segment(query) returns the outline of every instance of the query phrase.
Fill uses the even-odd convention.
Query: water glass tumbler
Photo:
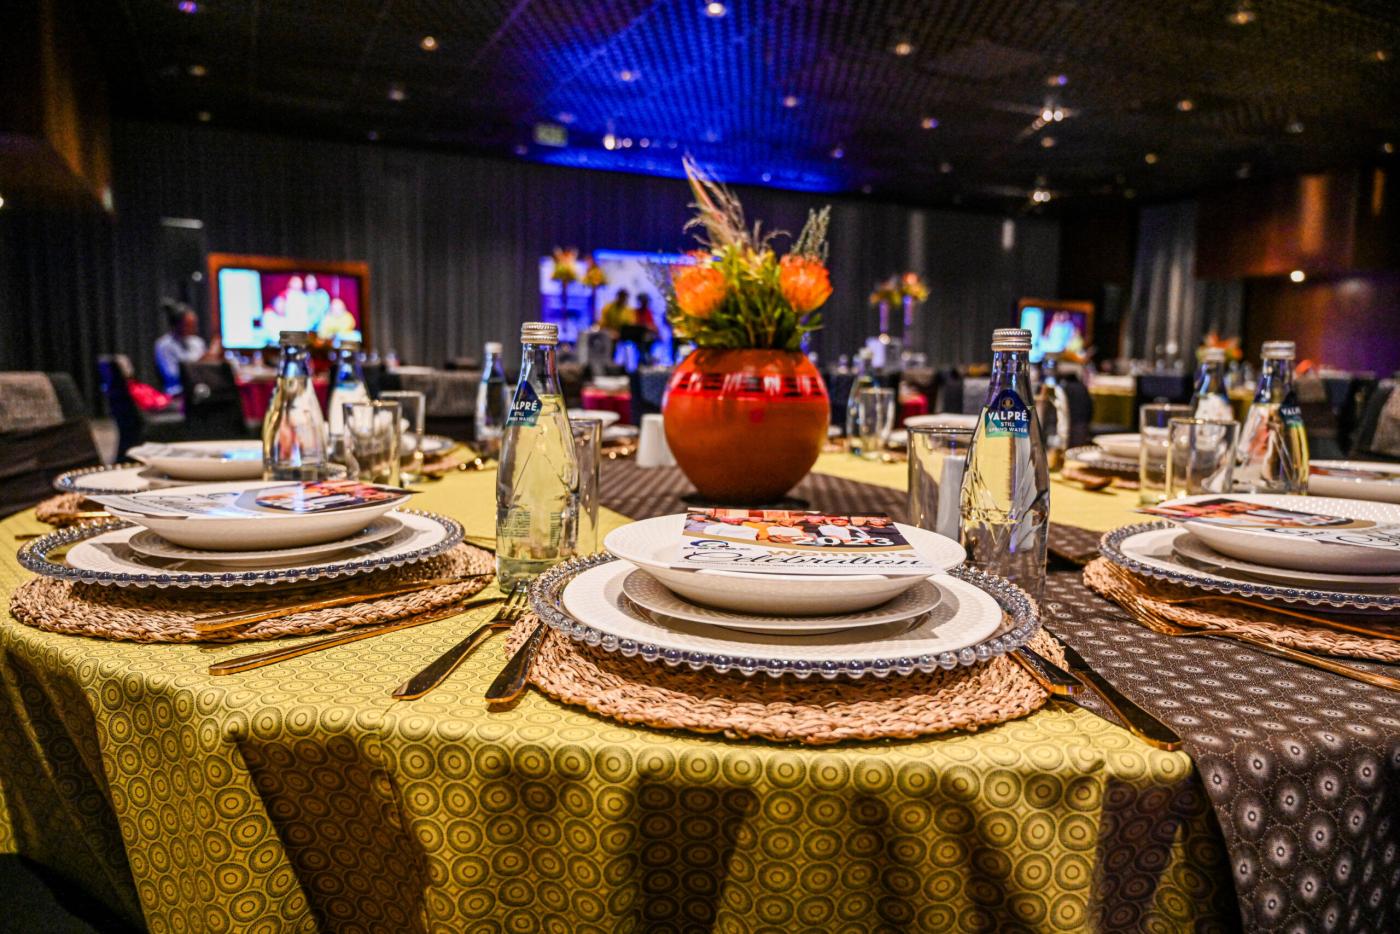
[[[1237,421],[1194,418],[1175,418],[1169,423],[1165,475],[1165,499],[1169,500],[1188,495],[1229,493],[1231,489],[1236,446],[1240,427]]]
[[[1153,403],[1140,406],[1139,493],[1140,505],[1155,505],[1165,500],[1165,479],[1168,431],[1171,420],[1175,418],[1189,418],[1194,413],[1190,405]]]
[[[877,460],[883,452],[893,427],[895,416],[895,395],[893,389],[880,387],[867,387],[860,389],[851,403],[855,408],[852,426],[858,441],[858,454],[866,460]]]
[[[602,443],[601,439],[602,423],[599,419],[582,418],[578,419],[571,418],[570,423],[575,453],[578,465],[578,479],[576,521],[577,534],[576,551],[577,555],[591,555],[597,553],[599,534],[598,530],[601,454]]]
[[[343,440],[348,478],[362,481],[398,486],[401,481],[399,452],[401,410],[397,402],[375,401],[345,403]]]
[[[911,524],[960,542],[960,492],[969,447],[974,433],[972,429],[929,426],[908,429],[908,512]]]
[[[401,428],[400,455],[402,459],[409,461],[408,472],[415,477],[421,472],[424,457],[422,449],[425,435],[426,403],[424,393],[416,391],[387,390],[380,393],[379,400],[387,402],[397,402],[401,410]]]

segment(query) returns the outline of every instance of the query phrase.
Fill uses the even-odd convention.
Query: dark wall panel
[[[445,153],[168,125],[122,124],[115,130],[116,218],[0,212],[0,315],[7,323],[47,316],[70,336],[30,336],[0,348],[0,366],[72,368],[89,387],[92,354],[114,350],[128,353],[147,374],[151,347],[161,329],[158,300],[160,217],[201,219],[211,251],[286,255],[321,260],[367,260],[371,265],[374,341],[380,349],[395,348],[404,359],[431,364],[478,349],[488,339],[512,340],[520,322],[538,313],[537,261],[554,246],[677,251],[694,245],[681,231],[688,215],[689,190],[678,180],[505,162]],[[1055,293],[1059,229],[1053,221],[1017,218],[1009,245],[999,215],[922,210],[855,199],[833,201],[831,269],[835,291],[817,347],[827,357],[853,350],[876,326],[866,299],[874,280],[911,267],[925,272],[932,289],[924,347],[937,362],[985,358],[991,328],[1009,323],[1018,296]],[[822,195],[747,188],[741,192],[751,217],[795,233],[810,209],[832,200]]]

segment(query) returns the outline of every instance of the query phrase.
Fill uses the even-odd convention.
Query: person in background
[[[659,336],[659,330],[652,310],[650,306],[651,297],[649,293],[643,292],[637,295],[637,306],[633,311],[627,338],[637,345],[642,366],[652,363],[652,347]]]
[[[307,307],[307,330],[312,331],[318,331],[321,323],[330,310],[331,298],[327,290],[319,286],[315,273],[307,273],[304,283]]]
[[[286,287],[279,297],[283,299],[283,313],[285,317],[283,328],[293,330],[310,330],[308,323],[308,299],[304,287],[304,281],[301,276],[293,275],[289,279]]]
[[[318,338],[327,339],[351,334],[357,331],[358,326],[354,317],[349,311],[343,300],[339,298],[334,298],[329,301],[329,309],[321,320],[315,332]]]
[[[194,312],[188,305],[167,299],[163,303],[169,330],[156,341],[154,350],[156,363],[166,394],[177,395],[181,392],[180,364],[201,360],[209,353],[206,343],[197,333],[197,318]]]
[[[612,300],[604,306],[600,313],[600,328],[611,336],[615,342],[620,339],[623,328],[629,324],[629,303],[630,293],[625,289],[619,289]]]

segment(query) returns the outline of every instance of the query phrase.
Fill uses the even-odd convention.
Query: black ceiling
[[[724,0],[470,0],[120,0],[93,21],[119,114],[458,148],[554,163],[674,175],[686,150],[730,181],[857,193],[919,202],[1028,203],[1039,186],[1060,203],[1091,197],[1167,197],[1250,176],[1366,164],[1400,145],[1400,0],[947,0]],[[540,122],[564,127],[567,146],[542,145],[533,135]]]

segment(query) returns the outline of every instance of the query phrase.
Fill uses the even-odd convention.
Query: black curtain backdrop
[[[406,362],[440,365],[449,357],[479,353],[483,341],[496,339],[512,347],[519,323],[538,314],[538,260],[556,246],[674,252],[694,246],[681,229],[688,216],[688,190],[677,180],[511,162],[438,152],[170,125],[118,124],[114,129],[115,213],[0,210],[0,368],[70,370],[91,395],[96,354],[126,352],[146,378],[152,378],[151,346],[164,328],[159,312],[161,217],[201,219],[210,251],[283,255],[316,260],[367,260],[371,268],[371,338],[378,350],[395,349]],[[1059,226],[1053,221],[954,211],[913,209],[869,200],[746,188],[741,193],[751,219],[796,233],[810,208],[832,203],[830,263],[835,291],[814,347],[826,361],[856,349],[877,327],[866,297],[876,280],[912,267],[925,275],[933,293],[924,307],[923,348],[937,364],[986,359],[991,328],[1011,323],[1017,297],[1055,295]]]

